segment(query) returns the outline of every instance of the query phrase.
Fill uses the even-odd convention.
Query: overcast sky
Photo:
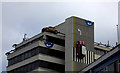
[[[99,3],[93,2],[94,3],[81,2],[77,3],[73,2],[74,3],[69,2],[65,3],[63,2],[55,3],[57,2],[51,3],[47,2],[43,3],[42,2],[32,3],[34,2],[30,3],[25,2],[19,3],[17,2],[13,3],[7,2],[9,3],[2,3],[2,70],[4,71],[6,70],[7,62],[6,58],[5,53],[13,49],[12,46],[12,45],[16,43],[16,44],[21,42],[24,34],[26,33],[28,38],[29,38],[39,33],[40,33],[42,28],[48,26],[54,26],[59,24],[65,21],[65,19],[71,16],[75,16],[89,20],[94,21],[95,25],[94,23],[95,28],[94,31],[95,41],[98,42],[107,43],[108,39],[110,41],[110,45],[115,45],[115,44],[117,41],[117,31],[116,26],[118,23],[118,6],[117,2],[103,2]]]

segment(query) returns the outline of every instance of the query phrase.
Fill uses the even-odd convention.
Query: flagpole
[[[120,40],[119,31],[119,25],[115,25],[117,26],[117,34],[118,40],[118,44],[120,44]]]

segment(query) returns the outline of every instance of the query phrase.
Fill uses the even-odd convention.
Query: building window
[[[21,61],[21,56],[19,54],[18,58],[18,62]]]
[[[100,72],[101,73],[119,73],[120,71],[120,67],[119,69],[120,63],[118,66],[118,60],[112,63],[113,64],[108,65],[99,71],[98,73]]]
[[[95,48],[94,51],[95,54],[100,55],[104,55],[106,53],[104,52],[106,51],[102,50]]]
[[[58,45],[65,46],[65,40],[53,37],[46,35],[47,39],[46,37],[46,41],[53,43]]]
[[[21,60],[24,60],[25,56],[24,58],[24,54],[21,55]]]
[[[118,61],[118,73],[120,73],[120,58]]]
[[[65,53],[61,51],[50,49],[43,47],[39,47],[39,53],[40,53],[52,56],[57,58],[64,59],[65,59]]]
[[[65,66],[63,65],[50,62],[40,60],[39,63],[39,67],[47,68],[50,69],[55,70],[61,72],[65,71]]]
[[[28,58],[31,57],[31,53],[32,52],[28,51]]]
[[[31,56],[34,56],[35,54],[35,49],[31,50]]]
[[[28,52],[26,52],[25,55],[25,59],[28,58]]]
[[[108,66],[108,70],[109,72],[113,72],[114,73],[114,68],[115,70],[114,65],[114,63],[113,63],[109,65]]]

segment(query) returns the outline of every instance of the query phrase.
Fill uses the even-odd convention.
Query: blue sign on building
[[[48,48],[52,48],[53,47],[53,43],[48,42],[44,42],[45,46]]]
[[[86,24],[89,26],[93,26],[94,24],[95,23],[87,20],[85,20]]]

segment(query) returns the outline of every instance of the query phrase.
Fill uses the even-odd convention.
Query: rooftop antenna
[[[109,42],[108,40],[108,43],[106,47],[110,47]]]
[[[120,38],[119,33],[119,25],[115,25],[117,26],[117,31],[118,43],[119,45],[119,39],[120,41],[119,36]]]
[[[27,40],[26,36],[28,35],[26,34],[24,34],[23,41],[26,41]]]
[[[118,42],[116,42],[116,47],[118,44]]]

